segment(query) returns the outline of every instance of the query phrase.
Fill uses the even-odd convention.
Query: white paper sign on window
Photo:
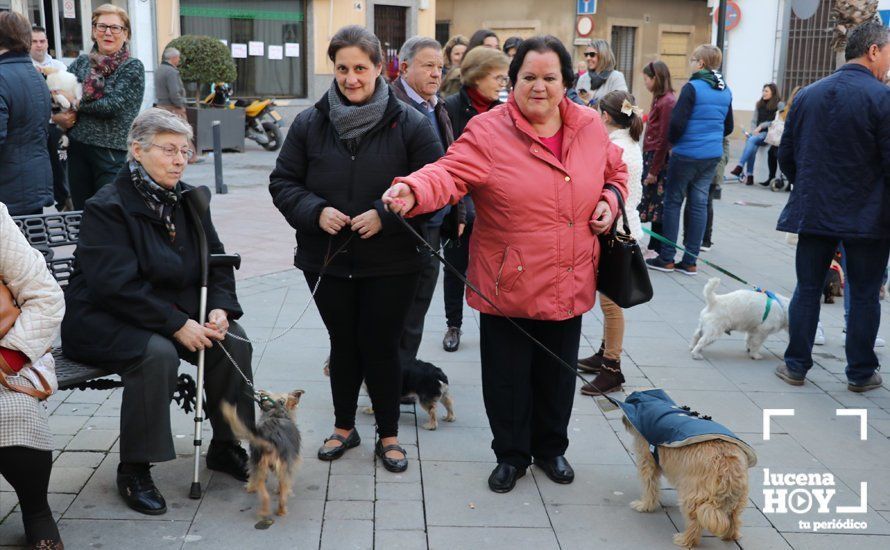
[[[260,41],[251,41],[247,44],[249,44],[249,56],[264,56],[264,43]]]
[[[242,59],[248,57],[247,45],[242,43],[232,43],[231,47],[232,53],[232,58],[238,58]]]
[[[63,0],[63,12],[64,18],[71,19],[76,19],[76,13],[75,0]]]
[[[285,43],[285,57],[300,57],[300,43]]]
[[[268,45],[268,58],[271,60],[283,60],[283,46],[279,45]]]
[[[219,39],[222,44],[228,46],[229,43],[228,40],[224,39]]]

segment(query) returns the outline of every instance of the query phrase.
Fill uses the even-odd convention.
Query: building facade
[[[489,0],[483,3],[476,0],[438,0],[436,8],[437,38],[459,34],[469,37],[478,28],[489,28],[498,34],[502,42],[509,36],[527,37],[537,34],[552,34],[570,46],[575,61],[582,61],[584,49],[591,39],[603,38],[609,41],[615,51],[617,62],[639,104],[648,108],[652,96],[646,91],[641,74],[642,68],[651,61],[661,59],[669,65],[677,88],[686,81],[689,55],[698,44],[711,42],[711,11],[706,0],[601,0],[585,2],[576,0]],[[587,16],[592,24],[581,22],[585,12],[595,12]]]
[[[794,87],[807,85],[832,73],[836,67],[836,56],[831,47],[834,24],[830,14],[835,0],[735,0],[741,15],[735,26],[726,32],[724,71],[734,97],[733,106],[737,123],[736,135],[749,127],[756,103],[765,84],[772,82],[777,84],[783,96],[787,97]],[[890,25],[890,0],[879,0],[878,9],[885,23]],[[718,0],[708,0],[715,9]]]
[[[328,89],[333,73],[332,66],[326,56],[327,45],[334,31],[346,25],[357,24],[374,30],[384,44],[389,62],[403,42],[412,35],[433,32],[436,0],[397,0],[375,1],[335,0],[156,0],[156,49],[160,53],[169,41],[183,34],[200,34],[212,36],[225,42],[232,50],[239,76],[234,85],[235,95],[254,97],[263,96],[296,98],[297,103],[313,101]],[[247,47],[247,55],[242,57],[243,47]]]

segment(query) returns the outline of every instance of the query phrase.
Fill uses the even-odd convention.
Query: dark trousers
[[[399,346],[407,315],[413,301],[420,272],[399,275],[350,279],[327,276],[321,281],[315,296],[315,302],[329,334],[331,345],[329,368],[336,428],[347,430],[354,429],[358,395],[362,382],[366,383],[375,414],[378,435],[381,439],[398,435],[399,405],[401,394],[401,364],[399,358]],[[312,289],[318,278],[317,274],[305,273],[307,281]]]
[[[416,293],[410,307],[406,320],[400,343],[400,359],[404,365],[416,359],[422,340],[425,318],[431,303],[437,284],[440,266],[440,261],[430,254],[427,266],[421,271]],[[425,237],[430,244],[436,249],[440,249],[440,241],[441,227],[427,227]]]
[[[66,168],[59,156],[59,145],[64,133],[59,127],[54,124],[49,125],[48,147],[53,177],[53,194],[57,207],[61,207],[70,196],[67,180]]]
[[[52,465],[52,452],[19,446],[12,447],[0,447],[0,474],[14,489],[18,499],[27,540],[30,545],[34,545],[43,540],[60,541],[60,536],[47,499],[47,494]]]
[[[447,326],[457,328],[462,327],[465,285],[450,270],[445,269],[443,279],[444,302]],[[469,260],[469,245],[473,229],[473,223],[467,223],[463,234],[457,242],[444,249],[444,258],[465,277]]]
[[[70,138],[68,153],[68,177],[72,199],[75,210],[82,210],[86,200],[93,196],[101,187],[113,181],[126,163],[126,151],[88,145]]]
[[[492,447],[499,463],[507,463],[524,470],[530,463],[532,458],[545,459],[563,455],[569,444],[567,432],[575,391],[575,374],[558,363],[524,336],[504,317],[486,314],[480,314],[481,364],[484,403],[493,435]],[[547,321],[515,319],[522,327],[570,365],[575,365],[577,361],[581,327],[581,316],[564,321]]]
[[[848,380],[854,383],[862,383],[870,377],[879,365],[873,346],[879,329],[880,315],[879,291],[890,254],[890,239],[877,240],[844,239],[803,234],[798,239],[795,260],[796,264],[797,284],[789,307],[789,343],[784,356],[787,368],[802,375],[813,366],[812,349],[819,319],[820,305],[825,279],[832,259],[839,244],[843,243],[847,268],[846,273],[846,292],[850,292],[850,308],[846,338],[846,373]]]
[[[124,387],[121,409],[120,436],[120,460],[126,463],[153,463],[171,460],[176,458],[170,424],[170,403],[177,386],[180,359],[197,365],[198,353],[189,351],[165,337],[155,333],[150,339],[140,360],[112,371],[120,374]],[[213,429],[213,439],[221,442],[238,441],[220,411],[220,402],[235,403],[239,415],[248,427],[256,423],[251,389],[219,346],[223,344],[246,376],[252,380],[251,356],[252,344],[228,337],[221,343],[215,341],[212,347],[205,350],[205,370],[204,389],[206,397],[205,413]],[[232,321],[228,332],[244,337],[245,333],[239,325]]]
[[[768,169],[769,171],[768,182],[772,181],[776,177],[778,166],[778,147],[774,146],[770,146],[768,153]]]

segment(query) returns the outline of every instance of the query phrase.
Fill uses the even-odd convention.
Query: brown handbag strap
[[[0,384],[10,390],[28,395],[39,400],[46,400],[52,393],[52,389],[42,374],[38,371],[34,370],[44,388],[41,390],[27,386],[21,386],[12,384],[8,382],[7,377],[17,375],[8,364],[4,358],[0,354]]]

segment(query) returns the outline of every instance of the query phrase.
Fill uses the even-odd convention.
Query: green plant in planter
[[[197,98],[200,106],[202,86],[220,82],[232,83],[237,77],[236,67],[227,46],[214,37],[195,35],[185,35],[171,41],[167,46],[175,48],[180,51],[182,59],[179,68],[182,81],[197,84]]]

